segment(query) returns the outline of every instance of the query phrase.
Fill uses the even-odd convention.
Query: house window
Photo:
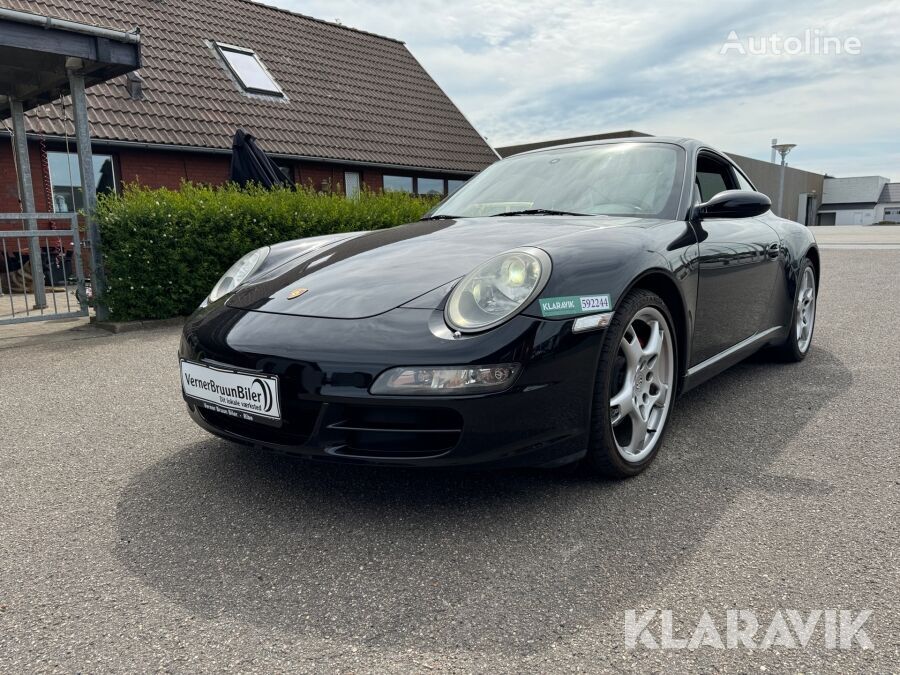
[[[448,189],[447,191],[448,195],[452,194],[465,184],[466,180],[452,179],[448,179],[447,184]]]
[[[84,197],[77,155],[63,152],[47,152],[50,177],[52,198],[54,212],[74,212],[84,208]],[[117,185],[114,169],[113,157],[109,155],[93,154],[93,161],[94,177],[97,194],[116,191]]]
[[[419,177],[417,180],[417,193],[420,195],[426,195],[431,196],[444,194],[444,183],[443,179],[433,178],[427,178]]]
[[[383,175],[383,188],[385,192],[398,192],[413,193],[413,177],[403,176]]]
[[[253,50],[219,43],[214,43],[217,50],[240,85],[248,93],[282,97],[284,93]]]
[[[292,165],[288,164],[276,163],[276,165],[283,176],[288,180],[294,182],[293,169]]]

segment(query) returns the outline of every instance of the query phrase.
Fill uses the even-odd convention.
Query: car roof
[[[708,148],[714,150],[719,154],[723,154],[711,146],[696,139],[684,137],[654,136],[642,136],[640,137],[625,137],[585,141],[574,143],[568,143],[538,148],[508,156],[513,157],[538,153],[545,151],[602,145],[629,143],[648,143],[673,144],[681,147],[690,152],[700,148]]]

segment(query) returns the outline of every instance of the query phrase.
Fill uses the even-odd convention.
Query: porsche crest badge
[[[289,300],[296,299],[304,294],[309,290],[306,288],[295,288],[288,293],[287,298]]]

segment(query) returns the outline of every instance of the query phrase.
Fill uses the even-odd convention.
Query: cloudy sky
[[[291,10],[402,40],[493,146],[632,128],[659,135],[682,135],[701,138],[724,150],[768,160],[770,139],[799,144],[790,157],[791,165],[841,176],[881,174],[900,181],[900,0],[769,0],[717,2],[649,0],[643,2],[514,0],[417,0],[411,3],[398,0],[265,0]],[[813,47],[817,36],[859,40],[858,54],[753,54],[768,37],[805,39],[807,30]]]

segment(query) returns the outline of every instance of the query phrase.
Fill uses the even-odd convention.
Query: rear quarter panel
[[[811,250],[818,261],[816,241],[813,234],[809,228],[798,223],[778,217],[770,211],[758,218],[777,231],[781,242],[782,264],[783,273],[776,283],[771,300],[771,311],[769,325],[774,326],[787,326],[792,319],[793,303],[799,278],[800,269],[806,257],[810,255]],[[817,273],[817,285],[820,279]]]

